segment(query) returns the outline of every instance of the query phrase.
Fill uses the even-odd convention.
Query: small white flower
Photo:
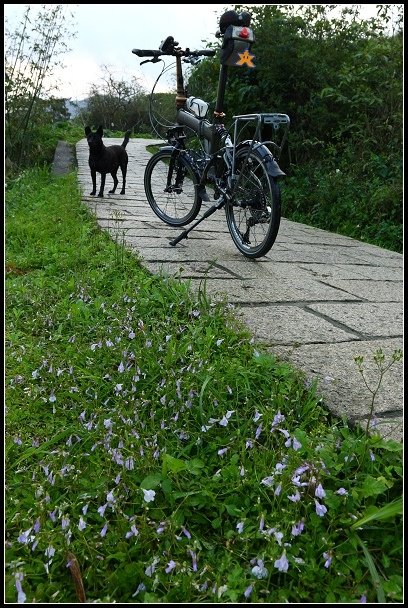
[[[153,490],[146,490],[142,488],[142,490],[144,494],[144,500],[147,502],[151,502],[154,500],[156,492]]]

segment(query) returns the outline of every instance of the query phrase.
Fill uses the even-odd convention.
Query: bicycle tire
[[[197,185],[199,181],[199,175],[183,151],[177,151],[173,147],[155,152],[146,165],[144,176],[144,187],[147,200],[152,210],[162,221],[171,226],[178,227],[186,225],[196,218],[201,208],[202,201],[197,192]],[[170,162],[174,162],[172,173],[169,177]]]
[[[249,258],[257,258],[266,255],[274,244],[279,230],[281,215],[281,205],[280,188],[276,179],[268,168],[267,163],[270,153],[257,149],[251,150],[248,145],[237,150],[235,162],[235,171],[239,176],[239,181],[232,199],[226,203],[225,210],[228,228],[234,244],[243,255]]]

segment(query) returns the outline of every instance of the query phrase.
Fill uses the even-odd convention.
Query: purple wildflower
[[[327,495],[326,494],[320,482],[316,488],[315,492],[315,496],[319,498],[323,498]]]
[[[324,505],[320,504],[315,498],[316,513],[318,516],[323,517],[327,511],[327,509]]]
[[[329,568],[332,561],[332,554],[329,552],[324,552],[323,555],[324,559],[326,560],[324,564],[324,566],[325,568]]]
[[[81,531],[84,530],[86,526],[86,522],[84,520],[82,516],[81,515],[79,521],[78,525],[78,529]]]
[[[147,576],[151,577],[155,571],[157,565],[159,561],[159,559],[155,557],[151,565],[146,568],[145,571],[146,576]]]
[[[26,598],[26,594],[23,592],[21,583],[24,577],[23,573],[19,572],[15,574],[15,584],[18,596],[17,599],[17,603],[25,603]]]
[[[134,461],[132,457],[130,457],[125,460],[125,465],[126,469],[131,470],[135,469],[134,468]]]
[[[297,490],[296,493],[292,495],[288,495],[288,499],[292,501],[293,502],[298,502],[301,498],[301,496],[299,492]]]
[[[108,503],[103,504],[105,505],[100,506],[97,510],[101,517],[104,517],[104,514],[106,509],[108,505]]]
[[[280,547],[282,545],[282,541],[281,543],[283,537],[283,533],[281,532],[274,532],[275,539],[276,539]]]
[[[107,524],[106,522],[100,533],[100,536],[103,538],[106,534],[108,526],[108,522]]]
[[[54,556],[55,552],[55,548],[51,545],[49,545],[45,551],[44,553],[46,557],[51,558]]]
[[[132,596],[133,598],[141,592],[146,590],[146,585],[145,587],[144,583],[140,583],[137,588],[135,592]]]
[[[293,535],[291,536],[297,536],[301,534],[304,528],[304,523],[305,522],[301,521],[296,524],[293,525],[291,534]]]
[[[243,531],[244,526],[244,522],[238,522],[236,526],[238,532],[240,535]]]
[[[247,599],[251,594],[253,590],[253,586],[252,584],[248,586],[244,592],[244,597]]]
[[[348,491],[344,488],[343,487],[339,488],[336,492],[336,494],[343,496],[344,495],[348,495]]]
[[[111,491],[107,494],[106,498],[109,505],[114,504],[116,501],[115,497],[114,499],[113,491]]]
[[[125,538],[126,536],[126,540],[127,539],[133,536],[138,536],[139,534],[139,532],[135,525],[133,524],[131,527],[130,531],[126,533]]]
[[[217,451],[219,452],[217,452],[219,456],[223,456],[228,450],[230,448],[226,447],[228,448],[223,448],[219,450]]]
[[[288,561],[286,557],[286,553],[284,550],[280,559],[275,561],[274,564],[275,568],[276,568],[281,572],[287,572],[289,565]]]
[[[19,535],[17,539],[19,543],[26,544],[28,543],[30,534],[32,530],[31,526],[29,529]]]
[[[295,451],[301,449],[302,445],[296,438],[295,436],[293,439],[292,446]]]
[[[296,475],[292,477],[292,484],[298,487],[306,487],[308,484],[308,482],[301,482],[300,480],[300,476],[298,475]]]
[[[51,512],[49,512],[49,516],[52,522],[55,523],[56,521],[56,516],[55,514],[56,510],[55,510]]]
[[[189,531],[184,527],[182,527],[182,531],[187,538],[190,539],[191,539],[191,535]]]
[[[223,417],[219,422],[219,425],[223,426],[227,426],[229,419],[232,415],[235,412],[233,411],[227,411],[225,415]]]
[[[262,579],[267,578],[268,574],[268,570],[266,569],[264,565],[263,560],[260,559],[256,560],[257,564],[253,567],[251,571],[253,576],[254,576],[259,579]]]
[[[194,572],[198,571],[197,570],[197,557],[195,553],[190,548],[189,552],[192,559],[192,567]]]
[[[305,464],[300,466],[296,469],[294,474],[296,475],[300,475],[309,470],[310,466],[307,464]]]
[[[177,563],[172,560],[171,559],[168,563],[166,568],[165,569],[165,573],[167,574],[169,573],[175,568],[176,564]]]
[[[273,430],[275,426],[276,426],[285,420],[285,416],[281,414],[280,410],[279,409],[277,413],[274,417],[272,424],[272,430]]]
[[[273,485],[274,479],[272,476],[270,476],[263,479],[262,479],[260,483],[264,485],[269,487]]]
[[[279,496],[281,492],[282,488],[282,484],[280,482],[277,487],[275,489],[274,494],[275,496]]]

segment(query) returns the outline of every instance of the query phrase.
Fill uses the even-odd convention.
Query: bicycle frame
[[[182,60],[191,62],[200,56],[214,56],[215,50],[193,51],[180,48],[171,36],[161,43],[160,50],[132,50],[139,56],[149,56],[154,58],[147,61],[158,62],[161,55],[176,57],[176,121],[167,131],[167,145],[161,147],[148,164],[145,175],[145,188],[149,203],[157,215],[168,224],[175,226],[186,225],[197,217],[202,201],[210,201],[206,189],[207,184],[214,184],[214,203],[201,217],[169,243],[173,246],[183,239],[200,223],[217,210],[225,207],[227,221],[233,240],[242,253],[248,257],[258,257],[265,254],[274,242],[280,223],[280,198],[279,187],[273,181],[284,175],[277,162],[288,135],[290,120],[286,114],[276,113],[256,113],[235,115],[231,126],[228,130],[224,124],[225,115],[223,107],[229,67],[243,65],[253,67],[250,43],[254,41],[253,31],[248,27],[251,18],[248,13],[237,14],[232,10],[221,16],[220,27],[223,37],[216,103],[212,123],[201,114],[201,108],[208,106],[204,101],[187,98],[182,67]],[[183,181],[186,170],[190,172],[196,188],[191,210],[183,216],[174,210],[174,216],[162,207],[163,196],[183,195]],[[157,164],[167,158],[165,173],[160,179],[165,188],[153,195],[151,175]],[[203,148],[202,154],[187,148],[185,127],[198,136]],[[272,127],[277,137],[279,128],[284,127],[281,142],[261,139],[265,125]],[[257,245],[257,237],[253,234],[264,223],[269,227]],[[251,138],[239,141],[247,126],[254,129]],[[238,209],[242,209],[245,222],[242,228]],[[223,30],[222,23],[224,16],[228,17]],[[274,153],[269,150],[268,146],[273,147]]]

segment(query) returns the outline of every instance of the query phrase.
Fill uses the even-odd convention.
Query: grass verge
[[[104,233],[81,203],[75,174],[52,179],[46,170],[32,170],[9,183],[6,196],[6,495],[6,602],[189,603],[402,602],[402,469],[401,444],[349,428],[345,421],[332,420],[315,391],[296,370],[260,350],[226,304],[214,304],[203,294],[193,297],[186,284],[147,273],[136,256],[122,248]]]

